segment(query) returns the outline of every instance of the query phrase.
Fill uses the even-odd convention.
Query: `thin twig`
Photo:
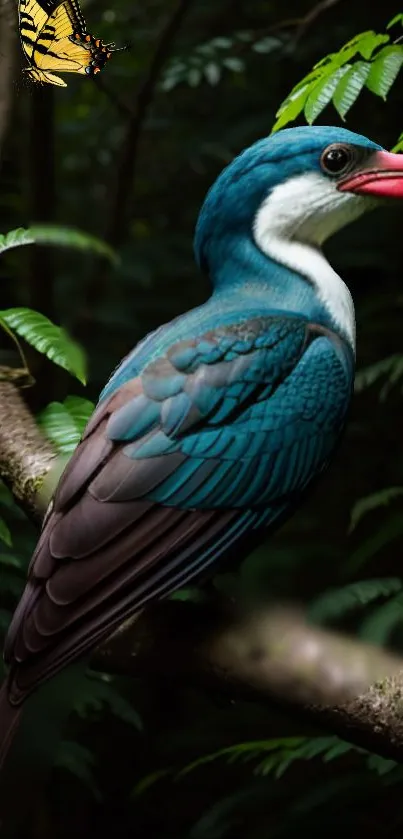
[[[133,184],[138,156],[138,148],[144,122],[148,114],[162,69],[170,53],[172,45],[184,18],[194,0],[179,0],[176,9],[168,20],[162,32],[145,78],[136,96],[132,115],[128,125],[125,141],[117,172],[115,194],[112,201],[110,218],[106,236],[107,241],[115,247],[119,246],[124,237],[125,231],[125,221],[133,188]]]

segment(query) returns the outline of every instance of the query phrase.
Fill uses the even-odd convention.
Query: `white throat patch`
[[[319,297],[340,330],[355,350],[355,324],[354,307],[350,292],[345,283],[332,268],[320,249],[323,242],[330,236],[345,225],[357,218],[372,205],[369,201],[354,195],[337,191],[335,183],[319,173],[311,172],[294,177],[274,188],[256,214],[253,233],[256,244],[270,258],[307,278],[315,287]]]

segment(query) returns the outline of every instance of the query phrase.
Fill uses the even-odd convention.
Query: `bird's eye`
[[[353,163],[353,151],[347,146],[339,144],[334,144],[325,149],[321,157],[321,166],[324,172],[330,175],[338,176],[346,173]]]

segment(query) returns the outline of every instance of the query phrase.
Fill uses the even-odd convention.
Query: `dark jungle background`
[[[342,0],[315,5],[305,0],[181,0],[181,20],[174,19],[176,4],[167,0],[92,0],[82,4],[90,32],[131,48],[113,57],[98,81],[67,75],[68,88],[37,88],[24,81],[18,37],[6,34],[6,22],[0,26],[1,126],[0,231],[47,221],[76,227],[110,241],[122,257],[119,268],[74,251],[39,248],[13,251],[0,258],[1,307],[28,305],[64,325],[85,348],[90,378],[86,388],[31,349],[26,352],[37,384],[24,394],[35,413],[72,393],[94,400],[114,366],[146,332],[202,301],[208,292],[206,279],[199,275],[193,262],[192,237],[197,214],[206,191],[223,166],[244,146],[270,132],[279,103],[315,62],[364,29],[383,30],[388,20],[402,9],[394,1],[371,5],[361,0]],[[103,835],[157,839],[270,839],[274,837],[357,835],[399,837],[403,826],[402,773],[392,762],[362,753],[268,703],[253,704],[155,680],[111,679],[97,675],[90,681],[71,718],[47,794],[39,806],[28,838]],[[402,571],[403,525],[400,494],[386,491],[403,485],[402,407],[403,344],[403,215],[399,208],[371,215],[336,236],[327,249],[330,260],[351,288],[357,306],[358,370],[371,369],[360,376],[347,434],[336,461],[302,510],[269,543],[218,584],[264,589],[269,597],[311,603],[329,588],[366,580],[399,579]],[[402,651],[403,627],[397,583],[390,597],[387,587],[359,609],[346,611],[341,596],[332,624]],[[4,633],[20,589],[37,533],[12,504],[3,513],[12,533],[12,546],[2,545],[0,626]],[[347,126],[391,148],[403,128],[403,86],[398,80],[386,103],[364,91],[348,115]],[[269,761],[272,751],[245,749],[236,761],[218,757],[177,778],[178,772],[196,759],[230,745],[297,736],[307,738],[287,769],[276,778],[280,758]],[[350,517],[358,500],[380,492],[373,510],[350,532]],[[321,123],[342,124],[331,105],[321,114]],[[12,345],[3,337],[2,356],[6,361]],[[163,52],[158,66],[152,63],[156,48]],[[1,70],[14,55],[11,75]]]

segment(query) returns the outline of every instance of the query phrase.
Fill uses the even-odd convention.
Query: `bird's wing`
[[[8,633],[5,659],[14,667],[13,698],[17,702],[37,684],[94,645],[150,599],[160,597],[185,584],[236,545],[238,556],[243,538],[248,537],[247,547],[252,548],[250,532],[273,520],[321,468],[330,455],[341,428],[350,397],[351,381],[346,353],[338,338],[296,317],[270,317],[237,324],[173,345],[165,355],[149,363],[138,377],[127,382],[100,403],[62,477],[31,563],[28,582]]]

